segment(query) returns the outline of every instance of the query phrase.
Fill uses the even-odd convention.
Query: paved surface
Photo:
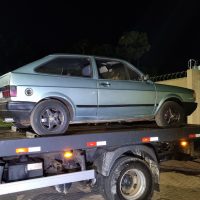
[[[199,200],[200,198],[200,176],[196,176],[186,175],[180,173],[172,172],[161,173],[161,179],[160,192],[155,192],[155,194],[153,200]]]
[[[170,161],[164,163],[163,169],[170,166],[170,172],[162,172],[160,182],[161,183],[160,187],[161,191],[159,192],[155,192],[154,196],[152,200],[200,200],[200,175],[197,174],[197,169],[200,169],[200,165],[199,161],[195,162],[177,161]],[[89,188],[76,183],[73,186],[70,192],[66,195],[56,193],[53,187],[36,190],[29,191],[17,194],[8,195],[0,196],[0,200],[103,200],[103,197],[101,195],[91,192]],[[190,168],[190,175],[187,173]],[[184,173],[183,168],[187,169]],[[179,173],[178,168],[182,168],[181,169]],[[174,168],[177,171],[173,171]],[[196,175],[193,174],[194,171]],[[172,168],[173,165],[173,170]]]

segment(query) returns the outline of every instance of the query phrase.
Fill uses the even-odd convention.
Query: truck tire
[[[112,168],[108,177],[102,176],[102,187],[101,191],[102,191],[105,198],[105,199],[110,200],[150,200],[153,194],[154,185],[153,176],[151,171],[148,165],[142,160],[137,158],[131,157],[120,157],[115,163]]]
[[[158,111],[155,118],[156,122],[159,127],[179,127],[185,123],[185,114],[183,108],[177,103],[172,101],[168,101],[164,103]]]
[[[67,107],[61,102],[57,100],[52,99],[48,99],[41,102],[36,105],[31,114],[30,120],[33,130],[39,135],[46,135],[59,134],[63,134],[67,131],[69,123],[69,112]]]

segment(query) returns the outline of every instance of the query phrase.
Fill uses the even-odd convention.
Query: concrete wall
[[[196,94],[196,101],[198,104],[198,106],[196,110],[193,114],[188,117],[188,123],[193,124],[200,124],[200,70],[196,69],[191,69],[187,70],[187,77],[174,79],[162,81],[160,81],[157,83],[169,85],[173,85],[183,87],[189,88],[195,90]]]
[[[187,78],[185,77],[183,78],[172,79],[170,80],[160,81],[157,83],[169,85],[173,85],[181,87],[187,87]]]

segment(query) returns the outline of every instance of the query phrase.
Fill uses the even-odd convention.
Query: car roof
[[[75,54],[66,54],[59,53],[55,54],[51,54],[40,59],[32,62],[16,69],[14,70],[13,71],[13,72],[24,73],[35,73],[34,69],[39,66],[55,58],[64,57],[80,57],[84,58],[88,57],[92,58],[107,59],[121,61],[125,62],[129,64],[131,64],[126,61],[121,59],[115,58],[106,57],[100,56],[91,55]],[[142,72],[138,69],[136,68],[132,65],[138,72],[142,74]]]

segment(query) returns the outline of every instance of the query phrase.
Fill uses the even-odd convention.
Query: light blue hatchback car
[[[60,55],[50,55],[34,62],[17,69],[0,77],[0,117],[6,121],[10,121],[15,122],[17,126],[22,127],[32,126],[33,130],[39,135],[54,134],[62,134],[66,132],[69,124],[76,123],[93,123],[117,121],[128,121],[155,120],[159,127],[181,126],[185,121],[185,117],[193,112],[197,106],[195,102],[195,94],[193,90],[178,87],[168,86],[153,83],[140,71],[132,65],[124,60],[84,55]]]

